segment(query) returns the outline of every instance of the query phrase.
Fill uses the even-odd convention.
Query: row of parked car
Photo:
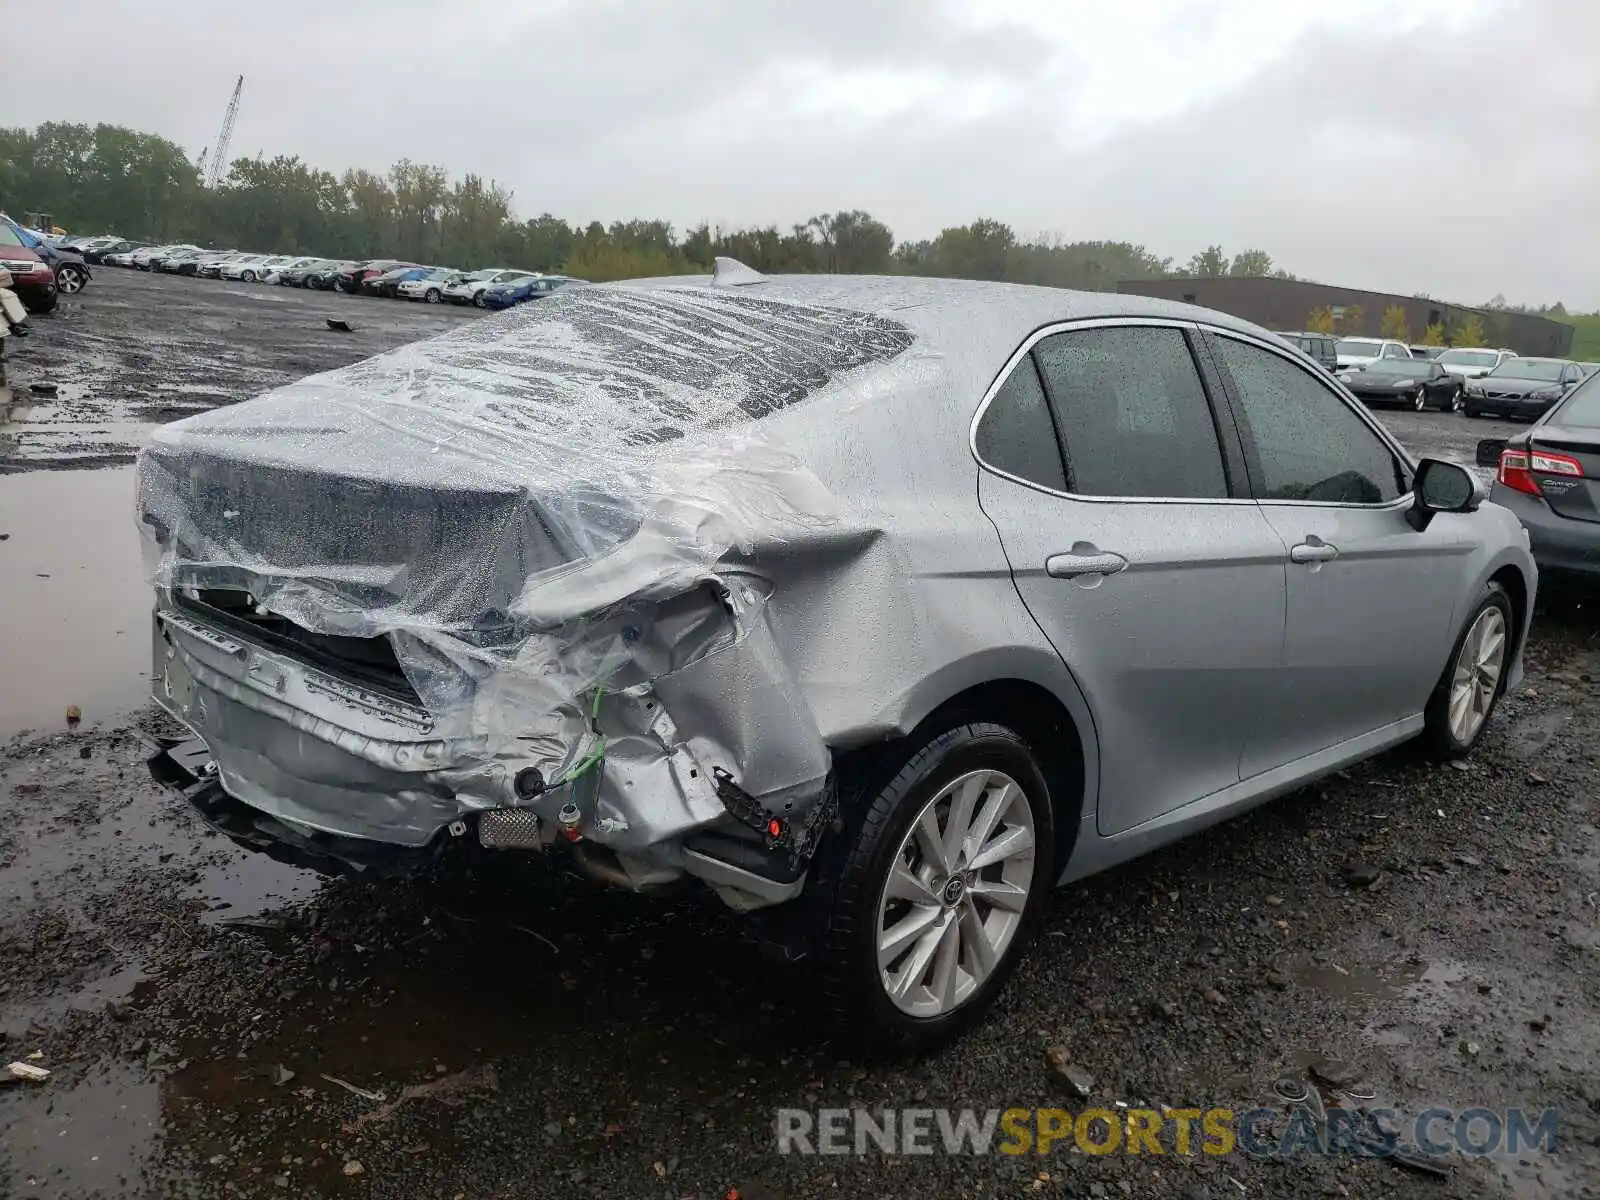
[[[338,260],[319,257],[209,249],[191,244],[154,245],[108,236],[59,239],[59,245],[73,249],[91,262],[154,272],[253,283],[265,283],[435,303],[467,304],[498,310],[540,298],[566,285],[585,282],[572,277],[522,269],[493,267],[470,271],[390,259]]]
[[[1318,332],[1290,331],[1279,335],[1330,371],[1365,403],[1404,404],[1421,411],[1431,408],[1464,413],[1468,418],[1490,415],[1537,419],[1585,379],[1600,370],[1600,364],[1560,358],[1524,356],[1505,348],[1421,346],[1390,339],[1357,337],[1341,338]]]
[[[0,267],[9,272],[13,289],[26,308],[32,313],[47,313],[54,310],[61,294],[73,295],[81,291],[90,283],[92,273],[82,256],[58,244],[41,231],[21,224],[0,211]]]

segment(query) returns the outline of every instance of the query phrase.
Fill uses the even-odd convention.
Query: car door
[[[1262,512],[1289,548],[1284,666],[1265,684],[1269,697],[1246,746],[1240,772],[1246,778],[1422,713],[1452,645],[1460,570],[1450,561],[1471,552],[1464,520],[1441,514],[1420,533],[1407,522],[1412,472],[1407,458],[1374,421],[1292,358],[1245,334],[1213,329],[1205,337],[1229,396],[1255,494]]]
[[[1211,402],[1225,403],[1213,384],[1210,394],[1191,350],[1195,328],[1184,323],[1116,320],[1073,323],[1037,333],[1016,353],[973,423],[981,505],[998,529],[1020,597],[1078,682],[1093,715],[1101,765],[1096,819],[1101,834],[1116,834],[1237,782],[1240,753],[1257,714],[1261,683],[1281,662],[1285,605],[1285,546],[1251,499],[1232,422],[1218,419]]]

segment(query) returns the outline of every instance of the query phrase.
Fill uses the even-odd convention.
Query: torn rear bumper
[[[556,840],[591,843],[586,869],[606,881],[645,890],[687,875],[701,880],[741,911],[781,903],[801,892],[811,852],[826,820],[829,756],[760,618],[732,645],[645,683],[606,694],[603,711],[554,713],[544,727],[509,741],[440,736],[429,713],[401,695],[321,668],[233,626],[208,622],[187,609],[161,607],[154,620],[154,695],[165,709],[199,736],[199,743],[158,755],[151,769],[184,791],[208,822],[241,844],[308,866],[320,859],[365,873],[408,874],[424,868],[455,838],[486,848],[542,849]]]

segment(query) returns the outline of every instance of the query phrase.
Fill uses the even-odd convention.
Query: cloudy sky
[[[87,64],[66,74],[53,54],[10,55],[0,79],[0,124],[108,120],[162,133],[196,152],[213,139],[236,74],[247,75],[234,153],[298,154],[318,167],[385,167],[400,156],[491,176],[515,190],[517,210],[583,220],[659,216],[678,224],[792,223],[820,211],[864,207],[909,240],[987,215],[1025,234],[1133,241],[1180,260],[1207,244],[1264,248],[1289,271],[1330,281],[1477,303],[1494,296],[1600,309],[1600,1],[1573,0],[1125,0],[284,0],[251,6],[203,0],[50,0],[47,23],[94,47]]]

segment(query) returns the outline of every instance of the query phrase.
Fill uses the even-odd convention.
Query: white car
[[[396,289],[397,298],[409,300],[422,300],[428,303],[440,303],[447,287],[462,280],[462,272],[453,268],[438,268],[423,276],[400,283]]]
[[[283,271],[312,265],[322,260],[314,256],[290,256],[288,260],[270,267],[268,274],[262,276],[264,281],[270,283],[278,283],[278,277]]]
[[[1337,366],[1340,372],[1367,367],[1382,359],[1413,359],[1408,345],[1397,340],[1356,337],[1339,339],[1335,348]]]
[[[158,257],[182,251],[199,251],[200,247],[189,244],[171,244],[169,245],[146,247],[133,252],[129,259],[129,265],[142,270],[148,270],[152,258]]]
[[[224,279],[247,282],[254,282],[258,279],[264,277],[269,256],[257,253],[249,253],[240,255],[222,264],[219,276]]]
[[[1462,348],[1445,349],[1435,360],[1450,374],[1462,379],[1475,379],[1487,374],[1510,358],[1517,357],[1514,352],[1506,349]]]
[[[537,276],[539,272],[518,269],[488,268],[467,274],[457,282],[444,288],[441,299],[454,304],[474,304],[482,308],[482,294],[488,287],[517,278]]]

